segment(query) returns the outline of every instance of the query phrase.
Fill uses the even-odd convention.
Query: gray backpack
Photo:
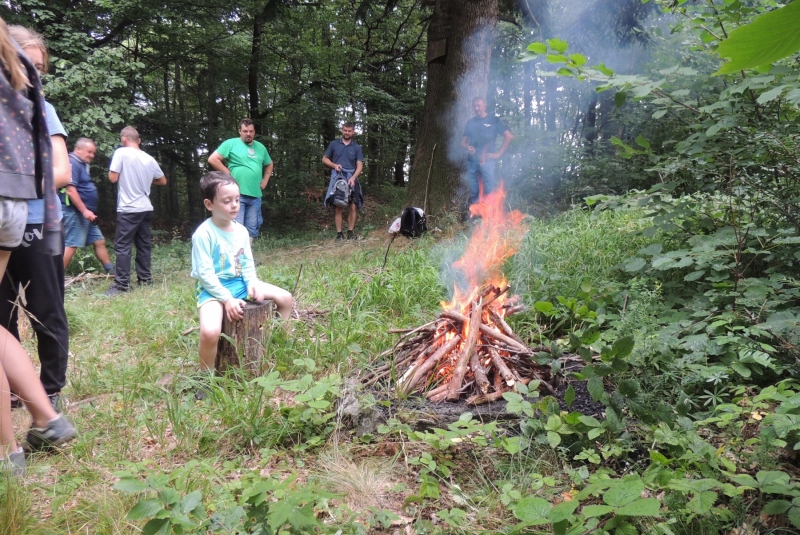
[[[334,206],[343,207],[349,206],[350,202],[350,196],[351,192],[349,184],[344,174],[339,173],[335,181],[331,201]]]

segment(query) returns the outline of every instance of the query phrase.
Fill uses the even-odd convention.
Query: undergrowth
[[[387,242],[380,234],[341,247],[306,236],[285,241],[257,240],[254,248],[260,278],[294,290],[299,315],[288,331],[272,327],[264,342],[265,371],[261,377],[244,381],[234,373],[214,379],[204,402],[194,400],[197,327],[187,243],[176,242],[154,249],[155,285],[115,299],[100,297],[108,283],[92,279],[70,285],[66,302],[72,337],[67,408],[82,434],[60,454],[29,458],[29,474],[20,485],[6,484],[0,507],[5,533],[380,533],[407,526],[419,533],[727,533],[733,528],[789,533],[800,517],[800,484],[791,463],[800,440],[800,385],[793,380],[790,361],[773,347],[777,331],[786,345],[793,339],[785,323],[769,329],[770,310],[752,319],[724,306],[680,316],[696,291],[691,285],[676,289],[671,271],[649,269],[678,246],[647,230],[653,220],[643,210],[575,210],[548,221],[528,219],[530,230],[518,255],[506,267],[513,288],[529,309],[509,319],[528,344],[548,347],[535,360],[558,371],[565,355],[583,360],[571,380],[585,383],[588,394],[606,409],[591,415],[569,409],[577,396],[571,385],[562,396],[567,410],[534,383],[504,396],[517,423],[480,422],[467,413],[457,422],[420,432],[399,416],[360,438],[347,429],[337,403],[354,392],[349,377],[378,363],[374,357],[397,341],[388,329],[416,327],[436,316],[449,290],[441,281],[442,265],[463,240],[447,241],[433,235],[412,242],[401,238],[393,243],[384,266]],[[365,393],[355,392],[363,404],[387,403]],[[16,410],[18,429],[24,429],[25,414]]]

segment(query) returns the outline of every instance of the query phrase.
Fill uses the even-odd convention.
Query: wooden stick
[[[505,381],[507,386],[513,387],[515,383],[515,377],[503,360],[501,356],[497,350],[493,348],[489,348],[489,353],[496,371]]]
[[[496,329],[480,323],[480,331],[494,339],[502,342],[514,348],[517,352],[529,354],[531,353],[530,348],[505,335]],[[468,318],[453,310],[447,310],[442,313],[442,316],[459,321],[466,322]]]
[[[467,370],[467,365],[476,349],[476,345],[480,331],[482,308],[477,302],[473,302],[469,322],[469,330],[463,351],[455,367],[448,391],[447,399],[454,401],[459,398],[462,383]]]
[[[185,336],[197,330],[199,330],[199,326],[195,326],[188,329],[187,329],[180,334],[183,336]]]
[[[513,330],[504,319],[501,315],[494,311],[495,310],[490,309],[489,312],[491,318],[494,323],[499,326],[500,330],[505,334],[509,336],[518,342],[524,345],[524,343],[519,336],[515,334]]]
[[[484,393],[475,395],[467,398],[466,403],[469,405],[476,405],[493,402],[498,400],[502,398],[502,395],[508,390],[502,390],[490,394]]]
[[[510,285],[506,285],[503,289],[495,288],[495,290],[497,293],[483,304],[484,308],[485,308],[498,298],[505,293],[510,289]]]
[[[490,384],[487,377],[487,373],[481,362],[477,350],[472,352],[470,359],[470,366],[473,372],[473,374],[476,383],[483,394],[487,394],[490,388]]]
[[[401,388],[403,393],[410,393],[416,386],[422,377],[428,373],[434,366],[436,366],[443,356],[449,353],[460,343],[462,339],[460,335],[456,335],[449,341],[442,346],[422,364],[417,368],[415,373],[411,380]]]
[[[437,387],[426,392],[425,397],[429,399],[437,395],[442,393],[446,393],[449,383],[445,382],[445,383],[438,386]]]

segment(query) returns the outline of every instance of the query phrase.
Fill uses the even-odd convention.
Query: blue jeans
[[[254,238],[258,237],[261,224],[264,222],[261,213],[261,205],[262,199],[259,197],[255,197],[240,195],[240,209],[236,218],[237,222],[244,225],[248,232],[250,237]]]
[[[495,172],[496,160],[492,159],[487,159],[484,164],[480,164],[479,159],[467,159],[467,166],[466,177],[470,192],[469,201],[469,205],[477,204],[479,197],[479,183],[478,174],[480,174],[483,184],[483,194],[491,193],[496,187]]]

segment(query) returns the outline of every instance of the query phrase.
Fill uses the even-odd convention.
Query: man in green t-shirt
[[[236,218],[237,222],[244,225],[248,232],[252,243],[253,238],[258,236],[259,230],[262,223],[261,206],[262,190],[266,188],[273,172],[273,163],[264,145],[254,140],[255,134],[254,122],[248,118],[243,118],[239,126],[239,137],[226,140],[208,158],[209,165],[216,170],[232,175],[238,184],[240,191],[240,208]]]

